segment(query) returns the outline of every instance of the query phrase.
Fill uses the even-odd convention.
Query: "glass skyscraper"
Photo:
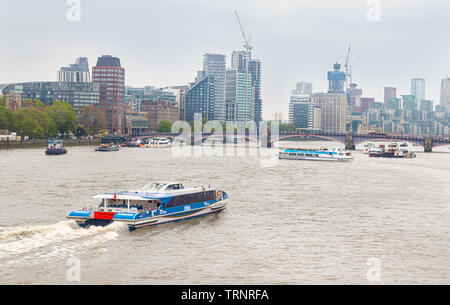
[[[193,121],[195,113],[201,113],[203,118],[210,120],[214,120],[215,93],[215,84],[213,76],[207,76],[194,84],[188,89],[186,93],[185,112],[185,120],[189,122]]]
[[[204,77],[213,76],[215,92],[214,97],[214,106],[213,115],[210,119],[214,120],[218,120],[224,122],[226,118],[225,90],[226,68],[226,56],[219,54],[212,54],[208,53],[204,54],[203,63],[203,67]]]
[[[411,95],[414,96],[415,100],[417,106],[419,106],[421,101],[424,100],[425,100],[425,79],[419,78],[415,78],[411,80]]]

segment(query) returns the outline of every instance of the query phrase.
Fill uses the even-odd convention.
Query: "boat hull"
[[[312,157],[292,156],[279,156],[279,159],[292,160],[296,160],[315,161],[319,161],[338,162],[348,162],[353,160],[353,158],[334,158],[316,157]]]
[[[228,200],[223,200],[202,208],[174,213],[155,216],[151,216],[145,217],[145,213],[137,214],[133,218],[115,219],[110,219],[113,217],[101,217],[105,219],[100,219],[95,217],[96,212],[84,211],[77,211],[81,214],[72,218],[69,214],[68,219],[75,220],[80,227],[99,226],[106,226],[114,222],[118,222],[127,224],[130,231],[146,227],[154,226],[169,223],[182,221],[202,217],[207,215],[219,213],[225,210]],[[144,215],[144,217],[140,216]]]
[[[45,154],[48,155],[62,155],[67,153],[67,150],[65,149],[49,149],[45,151]]]

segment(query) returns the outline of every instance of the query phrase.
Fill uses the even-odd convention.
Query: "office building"
[[[253,114],[254,108],[252,90],[252,75],[249,73],[241,72],[238,70],[227,70],[226,75],[226,121],[241,122],[246,123],[253,120],[254,116]]]
[[[225,89],[226,77],[226,56],[219,54],[212,54],[208,53],[204,55],[203,62],[203,72],[205,77],[211,77],[214,82],[214,98],[213,117],[209,113],[210,119],[222,121],[224,122],[226,118]]]
[[[384,90],[384,103],[388,102],[391,99],[396,99],[397,97],[396,88],[392,87],[385,87]]]
[[[419,78],[415,78],[411,80],[411,95],[414,96],[416,105],[419,106],[421,101],[424,100],[425,100],[425,79]]]
[[[441,89],[440,102],[440,106],[446,108],[448,113],[449,111],[450,113],[450,78],[446,77],[448,78],[443,79],[441,83]]]
[[[321,127],[321,110],[319,106],[313,104],[312,99],[310,95],[292,95],[290,99],[289,108],[289,123],[294,124],[296,128],[305,129],[310,129],[319,130]]]
[[[58,82],[91,82],[88,60],[86,57],[80,57],[76,59],[75,65],[71,63],[69,67],[61,67],[57,74],[57,78]]]
[[[116,132],[121,133],[123,128],[123,121],[125,98],[124,100],[125,90],[125,69],[121,67],[120,60],[119,58],[108,55],[99,56],[96,66],[92,67],[92,82],[100,85],[100,103],[105,115],[108,130],[114,133]]]
[[[147,99],[143,99],[141,106],[141,112],[147,112],[148,114],[149,129],[152,131],[155,131],[157,126],[161,121],[165,120],[171,123],[178,121],[179,112],[178,109],[178,105],[172,101],[158,100]]]
[[[186,92],[185,115],[185,120],[189,122],[194,120],[194,114],[199,113],[203,116],[201,117],[210,120],[214,120],[215,86],[214,78],[211,76],[207,76],[190,86]]]
[[[91,106],[89,105],[99,106],[99,85],[97,84],[86,82],[28,82],[24,83],[17,83],[8,85],[2,90],[3,94],[8,94],[11,92],[15,92],[15,94],[20,94],[22,100],[29,99],[38,99],[46,105],[51,105],[54,101],[59,100],[67,102],[77,110],[85,106]]]
[[[321,129],[326,132],[346,132],[346,126],[349,116],[347,97],[346,93],[317,93],[312,95],[312,101],[314,106],[320,107],[321,111]]]

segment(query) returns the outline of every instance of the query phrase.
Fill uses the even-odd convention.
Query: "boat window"
[[[174,197],[168,202],[167,207],[172,207],[189,204],[208,201],[217,199],[216,198],[216,193],[213,189],[212,191],[198,192],[198,193],[179,195]]]

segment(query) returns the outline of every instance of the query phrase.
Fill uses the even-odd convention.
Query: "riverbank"
[[[49,140],[43,139],[34,139],[36,140],[18,141],[0,141],[0,149],[35,148],[43,147],[42,148],[47,147],[47,141]],[[64,146],[66,147],[86,145],[100,145],[100,139],[64,139]]]

